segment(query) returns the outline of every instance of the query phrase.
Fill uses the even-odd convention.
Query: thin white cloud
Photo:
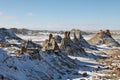
[[[26,14],[29,16],[33,16],[33,14],[34,13],[30,12]]]

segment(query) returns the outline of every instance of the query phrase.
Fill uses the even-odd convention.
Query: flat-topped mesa
[[[108,46],[117,46],[115,47],[119,46],[120,46],[120,45],[111,35],[110,31],[108,30],[105,31],[101,30],[96,34],[96,35],[89,40],[87,41],[91,44],[96,45],[100,45],[104,44]]]
[[[44,43],[42,50],[45,51],[50,51],[59,52],[60,50],[58,45],[55,39],[52,34],[49,34],[49,40],[46,40]]]
[[[64,34],[64,38],[62,40],[60,47],[61,50],[66,52],[67,53],[71,55],[76,55],[76,54],[85,53],[84,49],[82,48],[77,44],[73,42],[70,38],[70,32],[67,32],[67,30]],[[83,55],[85,54],[81,54]]]

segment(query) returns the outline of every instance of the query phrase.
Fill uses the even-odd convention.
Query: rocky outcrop
[[[52,51],[59,52],[60,50],[58,45],[55,39],[52,34],[49,34],[49,40],[45,40],[44,44],[43,42],[43,46],[42,50],[45,51]]]
[[[72,41],[80,46],[84,48],[87,48],[96,50],[96,47],[92,45],[89,44],[84,38],[81,33],[81,31],[78,31],[73,33],[74,35],[73,40]],[[76,32],[78,34],[78,38],[77,39]]]
[[[91,44],[96,45],[106,44],[108,46],[117,46],[115,47],[119,46],[120,46],[120,45],[112,36],[109,30],[104,31],[100,30],[96,35],[89,40],[87,41]]]
[[[40,45],[35,43],[31,40],[27,40],[29,41],[25,41],[24,44],[27,48],[36,48],[41,49],[43,47]]]
[[[58,44],[52,34],[49,35],[49,39],[47,40],[43,43],[43,47],[42,50],[45,51],[49,51],[60,52],[61,51],[71,55],[78,55],[85,56],[86,54],[83,48],[78,44],[72,41],[70,37],[70,32],[67,32],[67,30],[64,34],[64,38],[62,40],[60,44],[60,46],[58,46]]]
[[[16,44],[10,42],[13,41],[11,40],[19,42],[24,41],[22,39],[17,36],[16,35],[15,33],[8,29],[4,28],[0,28],[0,46],[3,47],[16,46]]]
[[[66,52],[71,55],[77,55],[75,54],[80,55],[78,54],[86,55],[83,53],[85,53],[84,49],[80,46],[79,47],[79,42],[77,43],[73,42],[70,38],[70,32],[67,32],[67,30],[64,34],[64,38],[62,40],[60,47],[61,50]]]
[[[21,45],[20,51],[16,54],[21,55],[25,53],[30,54],[36,53],[34,55],[38,54],[39,52],[40,49],[41,51],[42,46],[33,42],[30,40],[26,41]]]
[[[54,37],[57,43],[61,43],[62,37],[58,35],[57,35]]]
[[[18,57],[17,56],[13,56],[7,55],[5,51],[1,50],[1,47],[0,49],[1,52],[0,57],[0,79],[2,80],[6,79],[4,80],[56,80],[60,79],[61,80],[65,80],[70,78],[70,75],[76,74],[77,75],[81,75],[77,70],[81,68],[77,65],[77,64],[75,60],[73,60],[63,53],[61,51],[61,54],[57,55],[53,52],[49,53],[46,51],[42,51],[38,53],[40,57],[40,59],[36,58],[37,59],[32,59],[35,57],[31,55],[24,55],[24,54]],[[72,79],[72,76],[71,77]]]
[[[23,40],[17,36],[15,36],[17,35],[10,30],[5,28],[0,28],[0,41],[4,41],[13,39],[16,40]]]

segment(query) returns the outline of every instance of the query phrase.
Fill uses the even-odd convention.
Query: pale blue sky
[[[0,0],[0,27],[12,27],[23,28],[34,29],[57,30],[65,30],[74,28],[78,28],[84,30],[90,30],[109,29],[120,29],[120,0]]]

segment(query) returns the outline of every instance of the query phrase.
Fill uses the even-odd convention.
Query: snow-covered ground
[[[17,35],[20,37],[25,40],[26,40],[39,41],[43,41],[48,38],[48,35],[41,35],[37,36],[27,35]]]
[[[26,54],[20,56],[16,56],[10,53],[14,53],[14,49],[18,50],[17,49],[19,48],[13,47],[8,47],[6,48],[0,47],[0,79],[3,80],[102,80],[104,79],[99,79],[97,76],[105,76],[105,74],[98,73],[97,71],[103,71],[107,69],[107,66],[104,64],[99,63],[98,60],[100,58],[107,57],[107,55],[101,54],[95,54],[98,52],[102,51],[106,49],[112,49],[104,45],[100,45],[102,46],[98,46],[98,51],[92,50],[85,51],[90,53],[87,54],[89,55],[88,57],[76,56],[71,56],[65,55],[65,54],[61,52],[60,54],[56,54],[53,52],[52,51],[49,55],[47,52],[40,51],[39,53],[40,54],[35,57],[37,59],[32,59],[32,57],[30,55]],[[43,35],[29,36],[31,35],[17,35],[21,38],[25,40],[39,41],[40,42],[45,41],[43,40],[48,39],[48,34],[43,33],[45,34],[40,33]],[[84,38],[88,40],[89,39],[93,36],[89,35],[91,36],[85,36],[84,34]],[[97,77],[95,79],[94,76],[96,76]],[[55,33],[54,35],[56,35]]]
[[[46,40],[47,38],[48,40],[48,35],[51,33],[41,33],[39,34],[35,35],[37,36],[33,35],[24,35],[18,34],[17,36],[21,37],[22,39],[26,40],[39,41],[41,42]],[[56,35],[60,35],[58,34],[54,34],[54,36]],[[63,37],[63,35],[60,36]]]
[[[29,55],[24,55],[17,57],[18,56],[13,56],[10,54],[10,50],[6,49],[0,48],[1,53],[0,56],[0,74],[2,77],[3,75],[5,79],[12,80],[45,80],[51,79],[58,80],[58,79],[61,80],[61,79],[64,80],[68,79],[69,80],[73,79],[74,80],[78,80],[83,78],[85,79],[89,79],[93,78],[91,77],[99,74],[96,74],[96,72],[98,70],[98,66],[99,66],[103,67],[99,69],[105,69],[104,65],[98,63],[94,58],[90,57],[91,58],[69,56],[68,58],[66,55],[57,55],[53,53],[49,54],[48,54],[45,52],[40,52],[40,59],[35,59],[32,60]],[[87,75],[85,76],[83,76],[83,73],[87,73]]]

